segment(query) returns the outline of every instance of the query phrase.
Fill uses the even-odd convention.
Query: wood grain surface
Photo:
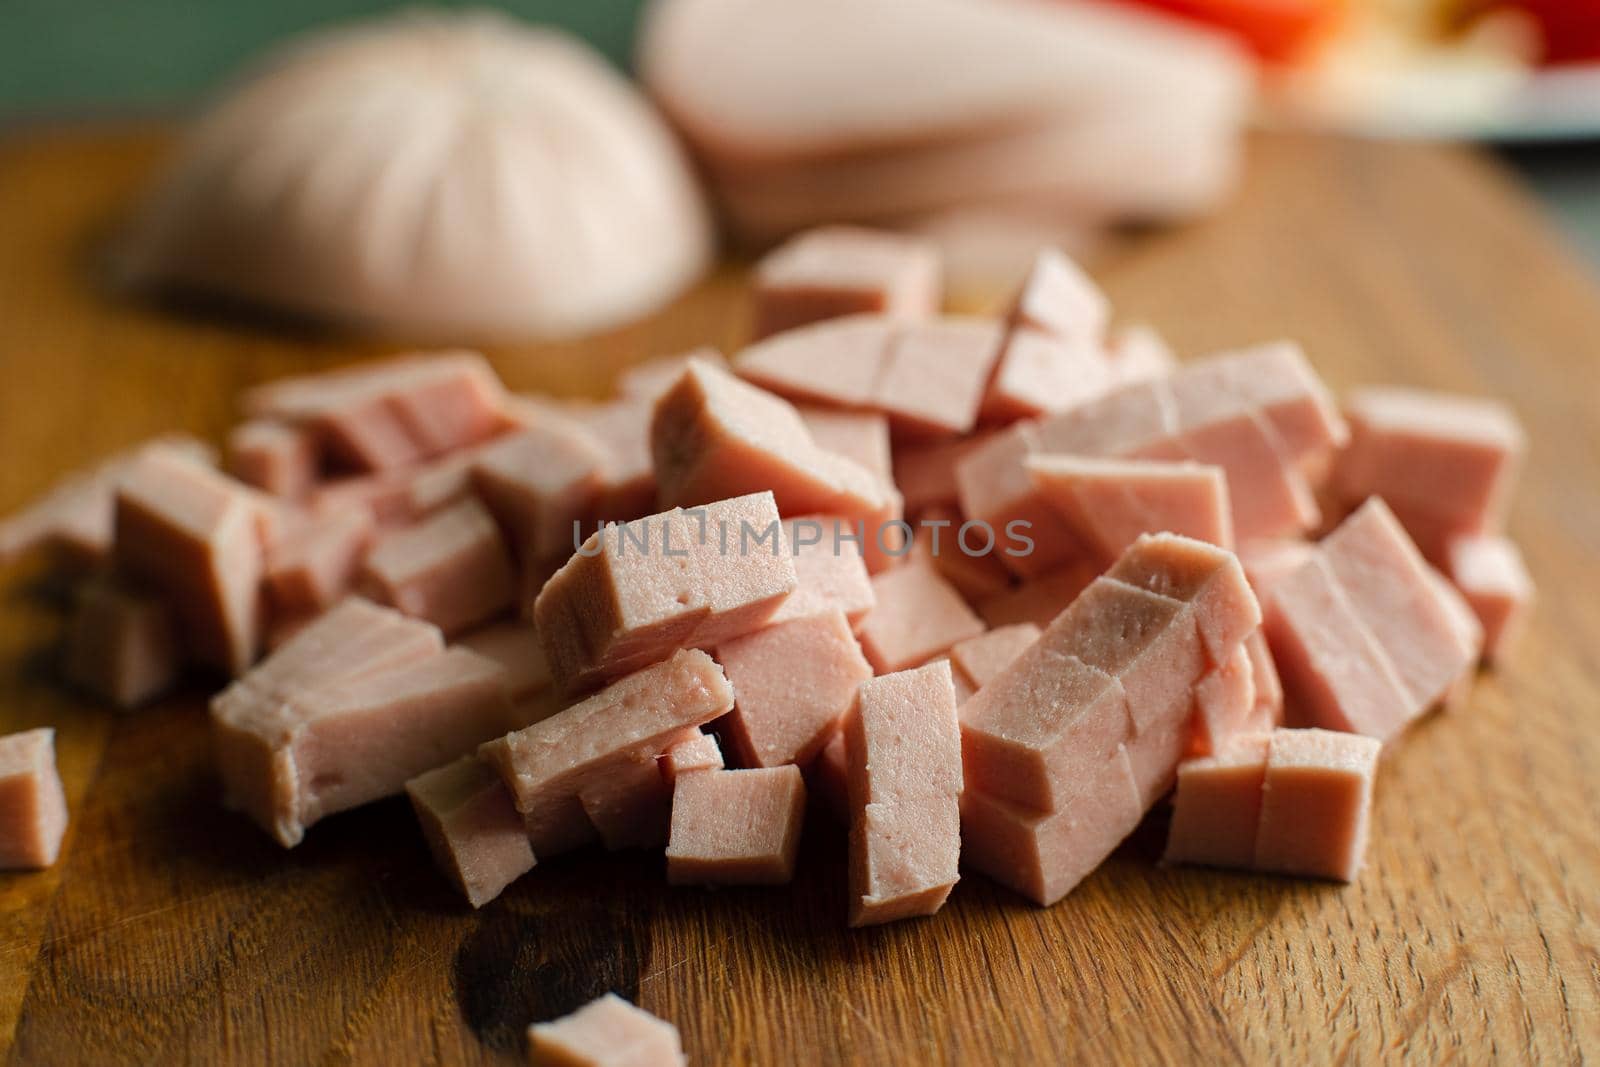
[[[60,598],[34,567],[0,574],[0,729],[55,724],[73,821],[59,865],[45,873],[0,875],[0,1045],[18,1063],[515,1063],[525,1027],[612,988],[678,1025],[696,1064],[1191,1062],[1371,1063],[1395,1058],[1574,1062],[1600,1055],[1600,465],[1600,293],[1494,163],[1464,151],[1275,137],[1256,142],[1245,189],[1225,215],[1189,229],[1126,240],[1099,267],[1123,318],[1154,321],[1188,354],[1283,335],[1300,338],[1333,384],[1392,380],[1504,396],[1523,414],[1533,443],[1513,522],[1543,595],[1532,630],[1501,672],[1483,678],[1466,709],[1426,720],[1397,745],[1381,772],[1368,868],[1352,887],[1155,866],[1165,829],[1159,814],[1065,902],[1044,911],[972,874],[934,919],[846,932],[842,833],[819,814],[807,826],[801,875],[793,888],[708,891],[667,888],[659,855],[578,854],[539,868],[485,910],[472,914],[435,873],[403,800],[327,819],[290,853],[220,805],[206,750],[202,685],[140,714],[116,715],[65,695],[51,679]],[[77,464],[164,429],[220,436],[242,385],[395,347],[193,308],[140,306],[98,284],[104,241],[165,143],[158,131],[115,128],[22,134],[0,143],[0,504],[7,511]],[[492,348],[491,357],[512,386],[598,394],[626,362],[700,343],[736,344],[746,330],[738,267],[731,267],[651,322],[576,345]]]

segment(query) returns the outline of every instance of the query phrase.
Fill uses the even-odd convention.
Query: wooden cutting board
[[[471,913],[435,873],[402,800],[325,821],[290,853],[220,806],[206,751],[204,689],[122,716],[66,696],[49,679],[60,602],[30,568],[3,574],[0,610],[0,728],[55,724],[73,820],[60,864],[46,873],[0,875],[0,1037],[17,1063],[517,1062],[525,1028],[612,988],[680,1026],[693,1062],[815,1065],[1155,1061],[1373,1062],[1407,1050],[1421,1058],[1577,1060],[1600,1054],[1600,595],[1594,576],[1600,551],[1600,294],[1513,184],[1489,159],[1450,149],[1273,137],[1257,142],[1244,190],[1226,214],[1193,228],[1127,241],[1100,272],[1124,318],[1155,322],[1188,354],[1283,335],[1300,338],[1334,385],[1383,380],[1502,395],[1521,411],[1533,444],[1513,523],[1544,597],[1532,629],[1503,670],[1483,678],[1466,710],[1426,720],[1397,745],[1381,772],[1369,865],[1352,887],[1156,867],[1165,827],[1159,814],[1062,904],[1042,911],[973,874],[934,919],[847,932],[840,832],[819,815],[808,826],[801,874],[792,889],[699,891],[666,887],[659,856],[583,854],[542,866],[482,912]],[[164,429],[220,436],[242,385],[392,348],[259,321],[122,302],[95,283],[100,244],[165,142],[154,130],[107,129],[18,135],[0,146],[0,504],[7,511],[77,464]],[[663,316],[581,345],[495,348],[492,358],[514,388],[597,394],[627,361],[708,342],[734,346],[746,329],[738,268],[729,268]]]

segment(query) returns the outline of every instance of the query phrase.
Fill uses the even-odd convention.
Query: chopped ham
[[[1033,417],[1047,413],[1065,411],[1099,397],[1118,383],[1111,363],[1098,341],[1076,336],[1064,337],[1028,326],[1017,326],[1004,341],[997,366],[982,402],[982,416],[993,423]]]
[[[887,417],[876,412],[836,409],[800,405],[797,410],[818,447],[846,458],[877,475],[886,482],[891,482],[893,477],[889,423]]]
[[[1267,759],[1253,866],[1257,870],[1350,882],[1355,878],[1364,862],[1380,742],[1375,739],[1345,733],[1312,729],[1273,731]]]
[[[849,769],[848,790],[851,812],[849,922],[854,928],[936,913],[957,881],[961,834],[959,811],[963,785],[960,732],[949,664],[943,661],[912,670],[885,675],[862,683],[855,706],[845,719],[844,730]]]
[[[610,762],[603,773],[599,773],[579,789],[577,796],[584,814],[607,849],[613,851],[630,848],[659,848],[667,842],[674,789],[660,769],[654,755],[622,756]]]
[[[1451,535],[1500,532],[1525,445],[1524,434],[1513,413],[1502,404],[1489,400],[1396,387],[1358,389],[1346,398],[1345,410],[1351,433],[1349,445],[1340,456],[1334,472],[1334,488],[1347,503],[1356,504],[1373,495],[1382,497],[1429,557],[1442,562],[1446,544]]]
[[[1094,546],[1103,558],[1114,559],[1143,533],[1169,532],[1232,548],[1233,536],[1227,481],[1221,468],[1187,461],[1120,460],[1053,454],[1030,455],[1023,464],[1038,491],[1072,527],[1078,542]]]
[[[318,473],[318,454],[314,435],[300,427],[268,419],[258,419],[241,423],[230,432],[227,443],[228,469],[239,480],[274,495],[290,499],[298,499],[306,495],[316,481]]]
[[[1251,720],[1254,729],[1263,730],[1283,725],[1285,710],[1285,694],[1269,644],[1264,626],[1249,634],[1245,641],[1244,648],[1251,661],[1251,675],[1257,697]]]
[[[1239,546],[1238,554],[1252,588],[1261,604],[1267,603],[1278,581],[1296,570],[1316,554],[1315,545],[1304,540],[1287,538],[1251,540]]]
[[[120,478],[116,492],[114,558],[117,569],[167,601],[176,615],[183,646],[195,661],[237,677],[252,665],[260,648],[261,580],[263,565],[260,500],[247,487],[178,453],[150,449],[129,465]]]
[[[445,634],[454,634],[488,620],[512,605],[516,590],[512,564],[496,524],[479,501],[469,498],[413,526],[382,535],[367,555],[359,581],[378,600],[438,626]]]
[[[873,406],[888,415],[898,436],[908,439],[946,438],[970,432],[976,423],[989,378],[1001,351],[1002,329],[997,322],[975,318],[947,317],[903,326],[892,338],[884,366],[874,387]]]
[[[1097,576],[1096,567],[1083,562],[1072,562],[1045,574],[1026,580],[1016,587],[991,595],[978,602],[976,610],[989,627],[996,628],[1021,623],[1030,623],[1041,628],[1047,627]]]
[[[782,884],[792,881],[804,817],[806,793],[799,767],[789,765],[741,770],[710,770],[686,776],[678,781],[672,797],[670,838],[666,851],[669,884]]]
[[[268,417],[307,426],[317,433],[334,457],[358,470],[382,470],[405,467],[487,439],[503,428],[503,387],[482,356],[468,351],[406,356],[343,368],[335,372],[283,379],[247,391],[243,406],[251,416]]]
[[[532,611],[556,679],[568,692],[610,679],[663,659],[678,647],[711,647],[765,624],[798,584],[792,555],[787,550],[771,492],[761,492],[684,511],[679,509],[599,531],[540,589]]]
[[[906,565],[875,576],[872,581],[876,603],[858,627],[862,650],[878,674],[887,674],[917,666],[942,653],[956,643],[981,633],[985,627],[954,588],[931,568]]]
[[[1209,756],[1187,760],[1179,766],[1173,810],[1164,862],[1201,865],[1246,870],[1254,865],[1271,734],[1259,733],[1236,736]]]
[[[1110,315],[1110,304],[1104,293],[1072,260],[1058,250],[1046,249],[1039,253],[1013,304],[1009,319],[1018,327],[1030,328],[1065,341],[1077,341],[1096,347],[1102,343]]]
[[[533,1067],[684,1067],[685,1061],[677,1028],[637,1008],[611,992],[567,1016],[550,1022],[535,1024],[529,1028],[530,1060]]]
[[[894,482],[903,496],[906,514],[917,515],[931,507],[955,508],[960,500],[955,468],[961,460],[982,446],[990,438],[989,434],[982,433],[947,441],[908,444],[894,448],[893,461]]]
[[[1063,808],[1048,814],[969,787],[961,801],[962,853],[968,863],[1044,907],[1057,902],[1094,871],[1139,824],[1145,809],[1126,751],[1121,746],[1086,775],[1077,794]]]
[[[957,512],[940,507],[926,509],[919,520],[909,559],[910,564],[931,567],[970,601],[979,602],[1008,590],[1011,584],[1010,573],[994,554],[995,544],[984,527],[964,524]]]
[[[0,869],[41,869],[54,865],[69,821],[64,791],[56,766],[53,728],[41,728],[0,737]]]
[[[472,754],[408,780],[404,786],[435,862],[475,909],[483,906],[536,864],[524,826],[499,775]]]
[[[735,706],[721,729],[744,766],[770,767],[788,763],[807,765],[830,739],[841,717],[849,710],[860,683],[874,675],[842,612],[835,611],[775,624],[720,645],[714,652],[735,692]]]
[[[1032,623],[1026,622],[999,627],[958,643],[950,649],[950,660],[959,675],[963,676],[974,693],[1003,671],[1034,643],[1042,632],[1040,627]]]
[[[177,680],[181,666],[174,621],[163,601],[108,578],[93,580],[81,591],[66,637],[64,672],[69,682],[121,708],[138,707],[167,692]]]
[[[1482,628],[1485,658],[1496,662],[1521,631],[1534,596],[1534,587],[1517,546],[1509,538],[1470,535],[1452,539],[1446,549],[1447,575],[1475,614]]]
[[[961,711],[967,794],[963,807],[974,820],[964,830],[971,861],[986,873],[1047,905],[1068,891],[1136,825],[1143,812],[1167,790],[1189,742],[1196,687],[1212,666],[1207,648],[1218,647],[1225,663],[1261,620],[1236,559],[1224,550],[1171,534],[1139,538],[1107,576],[1098,578],[1015,660],[980,689]]]
[[[885,315],[863,314],[831,319],[777,334],[747,347],[734,357],[733,366],[738,375],[765,390],[794,401],[846,407],[868,407],[874,402],[898,322]]]
[[[818,447],[793,406],[708,364],[691,362],[689,369],[657,405],[651,432],[662,503],[688,506],[753,492],[772,491],[780,512],[787,515],[822,513],[839,515],[859,524],[864,558],[870,571],[882,570],[893,558],[883,525],[901,515],[899,496],[882,478],[854,462]]]
[[[877,603],[858,543],[839,536],[851,529],[849,521],[836,516],[806,516],[784,521],[784,536],[792,554],[797,583],[796,588],[771,617],[770,625],[836,610],[844,611],[853,628]]]
[[[457,643],[501,665],[508,696],[514,703],[525,701],[546,691],[552,686],[553,678],[536,626],[526,622],[499,622],[471,631],[459,637]]]
[[[1167,376],[1175,371],[1178,365],[1175,355],[1157,330],[1146,324],[1134,324],[1118,331],[1113,337],[1108,350],[1113,378],[1118,385]]]
[[[754,272],[755,335],[758,339],[819,321],[859,313],[878,313],[907,318],[927,317],[937,312],[941,299],[941,264],[936,248],[927,242],[899,234],[833,225],[798,235],[764,256]]]
[[[101,563],[109,556],[113,539],[116,486],[124,474],[143,457],[153,451],[167,452],[206,465],[216,462],[213,449],[198,440],[181,435],[165,435],[100,461],[88,470],[66,477],[24,510],[0,521],[0,566],[39,547],[59,550],[70,562],[86,566]]]
[[[616,761],[657,757],[682,740],[685,729],[700,727],[731,710],[735,696],[720,668],[703,651],[687,650],[674,653],[671,658],[623,678],[585,700],[543,720],[481,746],[480,755],[502,775],[529,830],[535,854],[543,859],[583,841],[587,821],[578,798],[585,789],[604,778]]]
[[[688,737],[674,744],[664,752],[659,761],[661,772],[669,783],[674,785],[681,776],[705,770],[722,769],[725,765],[723,756],[715,735],[697,729]]]
[[[594,514],[603,485],[605,458],[595,443],[564,420],[547,418],[526,424],[523,429],[490,445],[477,456],[472,468],[472,484],[503,529],[524,564],[536,560],[569,555],[575,545],[574,528]]]
[[[1267,632],[1286,691],[1307,724],[1356,733],[1386,741],[1440,701],[1468,670],[1478,654],[1477,636],[1453,591],[1426,563],[1384,503],[1375,497],[1349,517],[1318,546],[1313,559],[1276,583],[1269,605]]]
[[[598,404],[568,404],[568,416],[591,435],[601,452],[600,485],[595,508],[597,517],[604,521],[626,521],[651,512],[658,496],[651,451],[650,428],[654,401],[640,398],[625,398],[620,400]]]
[[[1226,662],[1207,671],[1194,686],[1193,737],[1190,750],[1196,755],[1209,755],[1225,749],[1237,735],[1260,731],[1257,723],[1258,703],[1254,673],[1254,661],[1247,642],[1238,645]]]
[[[280,617],[313,613],[324,610],[346,594],[375,534],[375,521],[369,508],[357,506],[327,510],[290,525],[287,532],[266,553],[264,579],[266,595],[274,615]]]
[[[1324,465],[1331,453],[1347,444],[1351,434],[1332,397],[1296,342],[1277,341],[1210,357],[1186,366],[1183,372],[1189,382],[1187,388],[1210,387],[1233,396],[1262,413],[1293,460],[1304,469],[1316,470]]]

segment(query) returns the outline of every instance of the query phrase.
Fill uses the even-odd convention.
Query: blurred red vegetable
[[[1528,13],[1535,21],[1542,35],[1544,46],[1543,62],[1555,64],[1600,60],[1600,0],[1510,0],[1505,6]]]
[[[1221,29],[1238,38],[1263,60],[1275,63],[1289,62],[1298,58],[1340,24],[1347,9],[1347,0],[1135,0],[1140,4]],[[1566,0],[1528,0],[1532,3],[1561,4]],[[1575,8],[1578,3],[1592,4],[1595,0],[1572,0]]]

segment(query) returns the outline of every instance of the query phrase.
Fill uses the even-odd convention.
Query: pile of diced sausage
[[[71,682],[122,707],[154,700],[189,668],[228,680],[210,710],[222,799],[289,848],[323,817],[405,791],[439,867],[476,908],[537,866],[592,847],[664,849],[669,883],[788,883],[812,792],[848,830],[849,923],[876,924],[937,912],[966,866],[1046,906],[1064,898],[1170,795],[1169,861],[1350,881],[1361,867],[1380,750],[1430,709],[1460,700],[1479,662],[1502,653],[1531,600],[1531,584],[1504,524],[1524,441],[1513,415],[1492,401],[1399,388],[1357,389],[1338,406],[1297,346],[1283,341],[1178,363],[1149,326],[1112,324],[1107,298],[1066,257],[1045,253],[1001,318],[942,318],[939,257],[911,238],[825,228],[780,246],[754,272],[756,340],[729,360],[708,351],[641,362],[600,402],[510,394],[475,353],[420,354],[262,385],[247,392],[221,467],[199,441],[162,438],[103,462],[0,526],[0,555],[48,546],[81,577],[63,662]],[[10,866],[51,863],[67,823],[47,729],[0,740],[0,859]],[[627,1024],[629,1006],[604,1003],[534,1039],[582,1047]]]

